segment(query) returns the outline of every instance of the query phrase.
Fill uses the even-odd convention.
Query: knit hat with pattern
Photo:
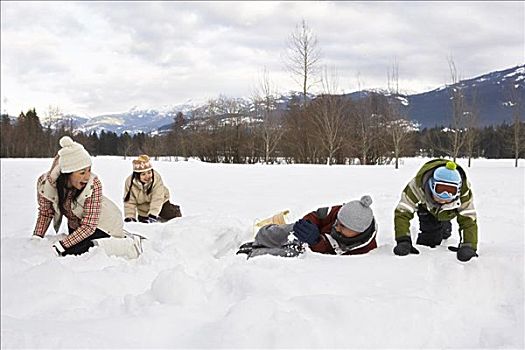
[[[149,156],[145,155],[139,155],[138,158],[132,161],[133,165],[133,171],[136,172],[144,172],[152,169]]]

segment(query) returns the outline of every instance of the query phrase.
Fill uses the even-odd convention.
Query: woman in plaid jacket
[[[57,233],[63,217],[67,218],[69,234],[66,238],[57,242],[52,246],[59,256],[83,254],[95,245],[95,240],[110,254],[136,258],[141,252],[140,242],[132,238],[127,239],[123,226],[120,210],[112,201],[102,195],[102,185],[97,176],[91,173],[91,157],[81,144],[74,142],[70,137],[66,136],[60,139],[61,148],[55,158],[50,171],[40,176],[37,182],[37,197],[39,208],[39,212],[32,238],[39,240],[43,238],[52,220]],[[111,236],[120,239],[116,240],[110,240]]]

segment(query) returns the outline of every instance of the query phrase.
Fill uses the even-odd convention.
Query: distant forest
[[[397,164],[398,158],[420,156],[458,158],[510,158],[514,159],[523,158],[525,126],[518,113],[513,123],[478,128],[475,123],[475,113],[469,113],[467,109],[458,114],[458,120],[452,119],[450,125],[420,129],[413,122],[409,121],[383,96],[378,94],[356,101],[349,101],[330,95],[322,95],[309,102],[298,99],[292,102],[286,111],[277,111],[271,108],[273,101],[268,97],[260,99],[254,111],[244,111],[236,109],[234,100],[224,98],[213,101],[196,116],[187,119],[181,112],[177,114],[170,128],[159,134],[136,134],[105,132],[87,134],[77,130],[66,119],[56,128],[42,124],[35,108],[21,114],[15,119],[1,115],[1,157],[53,157],[59,148],[58,139],[64,135],[71,135],[75,141],[82,143],[92,155],[104,155],[133,156],[146,153],[152,157],[166,156],[195,157],[205,162],[235,163],[242,164],[287,162],[292,163],[325,164]]]

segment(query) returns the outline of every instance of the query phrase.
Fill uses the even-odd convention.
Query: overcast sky
[[[278,93],[302,89],[291,77],[285,66],[287,39],[303,18],[317,37],[322,56],[321,65],[337,70],[340,92],[350,92],[362,88],[386,88],[387,72],[394,60],[398,61],[400,88],[408,93],[430,91],[451,81],[447,58],[452,57],[462,78],[470,78],[486,73],[519,65],[525,62],[524,52],[525,2],[234,2],[9,2],[1,1],[1,111],[14,115],[36,106],[39,116],[45,116],[50,105],[59,107],[63,112],[89,116],[126,111],[135,106],[142,108],[157,108],[191,101],[197,103],[217,96],[250,97],[264,68],[268,70],[270,79]],[[315,86],[311,92],[317,92],[322,86]]]

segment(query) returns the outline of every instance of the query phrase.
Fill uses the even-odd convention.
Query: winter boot
[[[182,216],[180,208],[180,206],[176,205],[173,204],[168,201],[166,201],[163,205],[161,210],[159,214],[159,216],[163,222],[168,221],[174,218],[180,217]]]
[[[272,247],[256,246],[252,246],[251,250],[248,254],[248,258],[252,258],[257,256],[266,255],[270,255],[282,257],[295,257],[299,255],[305,251],[303,245],[297,240],[289,242],[280,247]]]
[[[253,246],[254,242],[249,242],[242,244],[239,248],[239,249],[236,253],[236,255],[241,254],[245,254],[249,255],[253,249]]]

